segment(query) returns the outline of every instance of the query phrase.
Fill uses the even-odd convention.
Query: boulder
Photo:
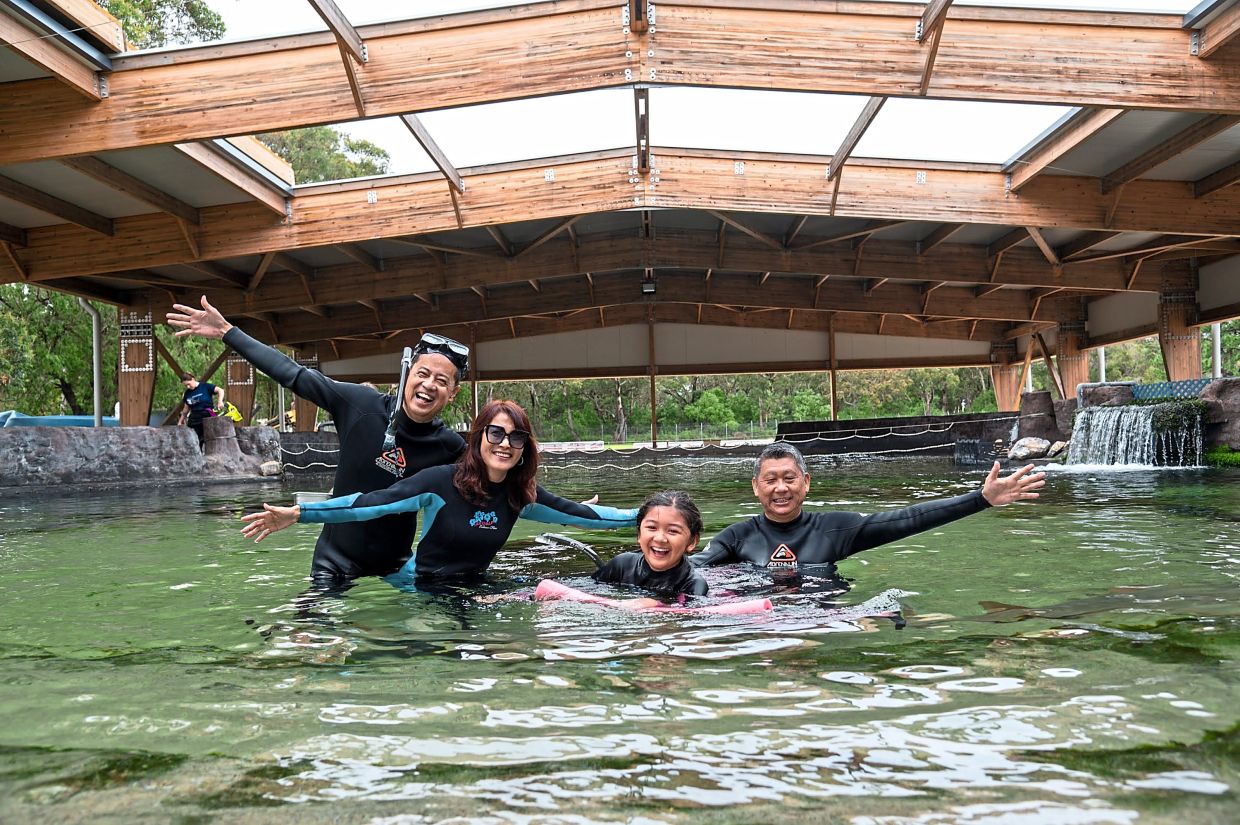
[[[280,475],[282,470],[281,463],[277,460],[263,461],[259,468],[259,474],[268,477]]]
[[[280,439],[279,434],[274,428],[262,426],[235,427],[238,446],[243,454],[254,456],[264,461],[280,461]]]
[[[1055,416],[1055,433],[1045,435],[1052,442],[1062,440],[1066,442],[1071,436],[1077,404],[1074,398],[1053,401],[1053,405]]]
[[[1129,403],[1134,400],[1131,384],[1105,384],[1100,386],[1086,387],[1081,390],[1081,395],[1084,407],[1097,406],[1115,406]]]
[[[1065,452],[1070,444],[1066,441],[1059,440],[1053,443],[1050,447],[1046,454],[1046,458],[1053,458],[1058,456]]]
[[[1025,437],[1017,441],[1008,451],[1008,458],[1017,461],[1024,461],[1037,458],[1045,457],[1051,446],[1051,442],[1043,438],[1031,437]]]
[[[1207,404],[1204,438],[1204,447],[1225,446],[1240,450],[1240,378],[1228,378],[1211,381],[1202,391],[1198,397]]]
[[[1021,394],[1020,417],[1017,438],[1021,439],[1030,437],[1052,440],[1060,438],[1056,418],[1056,409],[1050,393],[1045,390]]]

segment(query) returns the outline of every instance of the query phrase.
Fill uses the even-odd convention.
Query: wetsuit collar
[[[797,517],[790,521],[782,522],[773,520],[766,516],[765,512],[760,515],[760,518],[767,524],[777,530],[785,531],[793,529],[802,523],[806,519],[806,514],[803,507]]]
[[[438,417],[429,422],[423,423],[412,421],[405,412],[399,398],[396,399],[395,422],[397,433],[406,438],[414,438],[425,435],[442,427],[444,422]]]

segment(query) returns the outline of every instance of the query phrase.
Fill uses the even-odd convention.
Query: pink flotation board
[[[695,607],[685,607],[670,605],[656,605],[637,609],[672,613],[734,615],[759,613],[772,610],[773,606],[768,598]],[[533,597],[535,601],[561,600],[591,603],[614,607],[627,608],[623,601],[590,594],[551,580],[541,580],[536,589]]]

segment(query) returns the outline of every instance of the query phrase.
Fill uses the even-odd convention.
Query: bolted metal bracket
[[[544,172],[544,181],[550,182],[554,182],[556,178],[554,169],[545,169]]]
[[[101,98],[109,98],[109,85],[108,76],[103,73],[95,73],[96,81],[96,88]]]
[[[745,173],[745,163],[742,161],[734,161],[733,171],[735,176],[743,176]]]
[[[369,58],[368,51],[368,46],[364,43],[363,43],[360,50],[363,63],[367,63]]]
[[[924,170],[920,170],[916,172],[915,181],[917,185],[925,185],[927,182],[927,174]]]
[[[1201,48],[1201,30],[1192,30],[1190,37],[1190,56],[1198,56]]]

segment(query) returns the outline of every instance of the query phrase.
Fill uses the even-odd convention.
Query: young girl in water
[[[702,529],[701,513],[688,494],[680,491],[662,491],[651,494],[637,511],[637,521],[639,552],[620,553],[591,575],[594,580],[605,583],[634,585],[652,591],[665,598],[687,595],[701,596],[708,594],[708,584],[696,568],[689,564],[686,556],[696,545]],[[655,599],[636,599],[622,603],[627,608],[659,604]]]

